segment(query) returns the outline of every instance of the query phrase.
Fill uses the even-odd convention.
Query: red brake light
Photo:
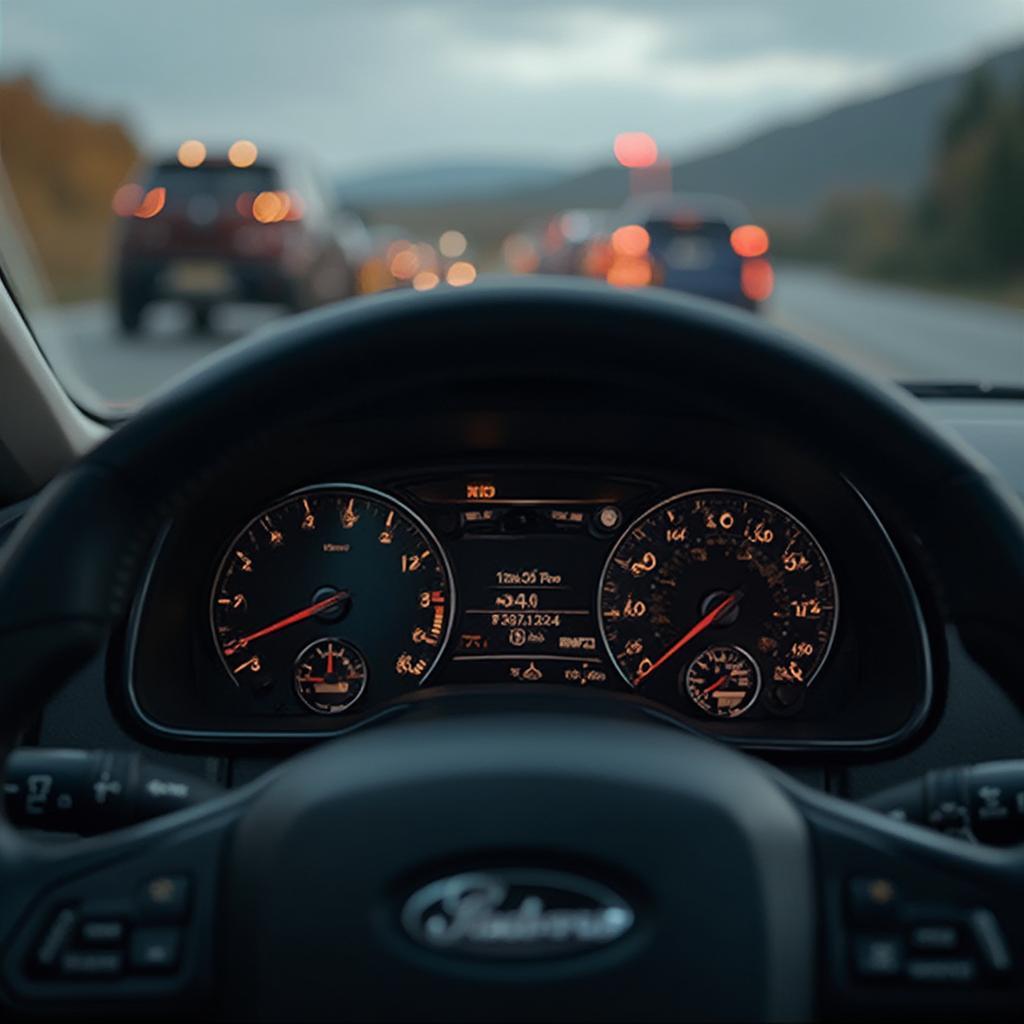
[[[743,261],[741,268],[741,289],[745,297],[754,302],[764,301],[772,294],[774,287],[774,272],[769,260],[758,258]]]
[[[156,216],[164,207],[166,200],[166,189],[162,187],[156,187],[147,191],[134,211],[132,216],[142,219],[149,219]]]
[[[286,191],[262,191],[254,197],[243,215],[247,214],[260,223],[265,224],[300,220],[303,215],[303,205],[299,195]],[[236,208],[241,213],[248,198],[248,194],[242,194],[236,203]]]
[[[648,134],[644,132],[623,132],[616,136],[613,145],[613,151],[616,159],[622,166],[632,169],[641,169],[651,167],[656,163],[658,156],[658,148],[654,139]]]
[[[118,188],[113,197],[111,205],[114,212],[117,216],[124,217],[132,216],[138,208],[144,194],[142,187],[135,183],[126,183]]]
[[[737,255],[746,258],[756,258],[764,255],[769,250],[769,239],[766,231],[759,226],[752,224],[746,224],[736,228],[731,232],[730,241],[733,249]]]
[[[617,256],[632,257],[643,257],[647,252],[650,245],[650,235],[644,227],[638,224],[630,224],[618,228],[612,233],[611,240],[612,248]]]

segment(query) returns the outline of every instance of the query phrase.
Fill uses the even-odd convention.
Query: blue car
[[[624,248],[628,259],[638,259],[638,250],[646,248],[645,256],[650,268],[650,282],[668,288],[722,301],[754,312],[770,295],[774,285],[774,275],[768,256],[769,241],[766,230],[752,223],[742,204],[719,196],[670,194],[630,200],[615,219],[619,226],[610,236],[612,253]]]

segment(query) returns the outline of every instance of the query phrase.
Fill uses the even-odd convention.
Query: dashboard
[[[751,749],[873,751],[904,743],[925,725],[936,686],[924,617],[906,568],[872,507],[850,482],[820,462],[792,456],[719,473],[638,459],[626,464],[501,456],[377,467],[341,476],[324,456],[309,469],[273,457],[203,483],[163,531],[127,628],[114,696],[131,728],[165,743],[243,745],[305,742],[348,731],[402,709],[511,693],[542,693],[640,711]]]

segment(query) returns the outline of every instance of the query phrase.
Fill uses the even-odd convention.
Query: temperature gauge
[[[294,677],[296,693],[306,707],[320,714],[338,714],[351,708],[365,690],[367,678],[366,664],[361,654],[354,646],[334,638],[322,638],[308,645],[295,660]]]
[[[709,716],[720,718],[734,718],[743,714],[754,704],[760,690],[760,673],[756,662],[742,649],[733,645],[717,645],[708,647],[694,658],[680,682],[694,703]]]

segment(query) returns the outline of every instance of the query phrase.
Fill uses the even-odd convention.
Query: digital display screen
[[[485,678],[528,683],[541,682],[601,685],[607,681],[608,671],[597,623],[595,602],[605,543],[589,536],[532,536],[528,543],[512,542],[508,535],[468,535],[449,549],[459,593],[450,665],[445,674],[448,679],[468,682]]]
[[[608,659],[599,628],[597,606],[600,577],[614,541],[622,529],[625,508],[642,500],[647,487],[634,481],[552,471],[542,475],[535,473],[485,473],[429,479],[409,487],[420,507],[434,508],[452,570],[455,595],[455,618],[443,670],[437,674],[446,682],[552,683],[599,687],[617,680],[617,672]]]

